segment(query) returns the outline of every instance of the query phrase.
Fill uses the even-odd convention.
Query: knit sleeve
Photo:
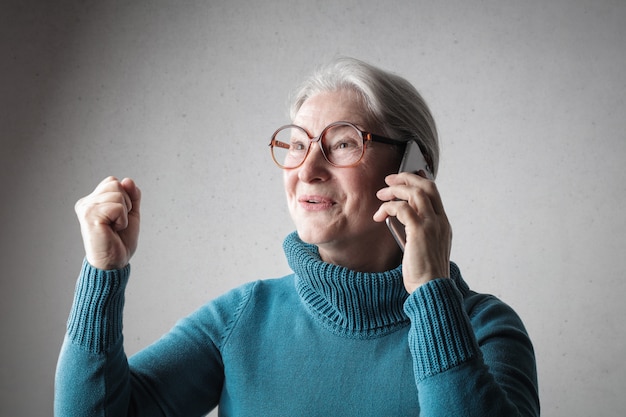
[[[92,353],[102,353],[112,348],[122,337],[122,315],[124,303],[124,293],[130,272],[130,265],[123,269],[106,271],[95,269],[85,260],[76,286],[74,300],[67,326],[68,339],[74,344]]]
[[[406,301],[405,310],[411,321],[408,341],[413,360],[414,373],[418,391],[420,407],[423,414],[434,417],[456,415],[489,417],[494,416],[539,416],[539,409],[534,352],[529,338],[520,319],[511,308],[494,297],[476,294],[469,291],[462,293],[453,279],[436,279],[417,289]]]
[[[73,303],[67,325],[67,331],[57,365],[55,384],[54,412],[56,417],[73,416],[87,416],[122,415],[126,414],[105,414],[107,409],[118,409],[125,407],[121,404],[128,403],[128,392],[125,388],[129,379],[127,362],[122,347],[122,315],[124,300],[124,292],[130,272],[130,266],[120,270],[105,271],[94,268],[85,261],[76,285]]]

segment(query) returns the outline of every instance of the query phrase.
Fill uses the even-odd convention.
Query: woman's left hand
[[[377,192],[377,197],[384,202],[374,216],[374,220],[382,222],[389,216],[394,216],[405,226],[406,236],[406,242],[403,259],[403,277],[406,290],[411,293],[420,286],[436,278],[446,278],[450,276],[450,257],[452,234],[451,227],[447,218],[439,192],[434,182],[414,174],[407,172],[390,175],[384,179],[388,186]]]

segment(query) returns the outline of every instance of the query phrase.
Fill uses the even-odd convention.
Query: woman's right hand
[[[120,181],[114,177],[108,177],[101,182],[92,193],[78,201],[74,207],[79,221],[87,260],[93,267],[104,270],[121,269],[128,264],[137,247],[139,233],[141,192],[132,179],[126,178]]]

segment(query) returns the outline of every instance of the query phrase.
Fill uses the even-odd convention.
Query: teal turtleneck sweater
[[[511,308],[494,297],[471,292],[455,264],[451,264],[451,279],[432,280],[410,295],[404,289],[400,268],[381,273],[362,273],[322,262],[316,247],[302,242],[294,232],[284,242],[285,254],[294,273],[283,278],[249,283],[211,301],[180,322],[157,342],[126,360],[122,342],[122,308],[129,269],[102,272],[84,263],[79,279],[57,370],[55,408],[56,417],[75,416],[202,416],[218,405],[220,416],[430,416],[539,416],[539,406],[533,348],[521,321]]]

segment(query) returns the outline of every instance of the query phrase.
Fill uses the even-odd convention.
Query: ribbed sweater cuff
[[[75,344],[93,353],[101,353],[106,351],[122,337],[122,317],[124,301],[124,293],[130,272],[130,264],[121,270],[100,270],[93,267],[85,260],[77,283],[72,307],[67,326],[69,339]]]
[[[409,346],[413,356],[415,377],[418,382],[428,377],[447,370],[467,361],[481,354],[469,320],[463,309],[462,295],[457,288],[454,280],[445,278],[434,280],[418,288],[405,302],[404,309],[411,320],[411,329],[409,333]]]

